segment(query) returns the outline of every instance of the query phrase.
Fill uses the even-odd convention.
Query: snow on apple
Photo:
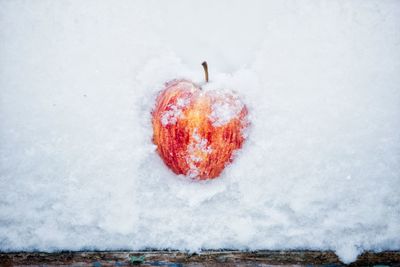
[[[193,178],[206,179],[215,178],[219,176],[227,164],[231,162],[235,151],[240,149],[245,138],[242,133],[248,125],[247,114],[247,108],[242,104],[237,95],[230,94],[226,92],[222,93],[214,90],[208,91],[202,91],[201,87],[185,80],[177,80],[166,83],[166,88],[159,93],[152,115],[153,133],[153,140],[157,147],[157,151],[167,166],[177,174],[182,174]],[[205,66],[206,80],[208,80],[208,74]]]

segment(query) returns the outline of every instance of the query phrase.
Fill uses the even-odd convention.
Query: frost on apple
[[[169,105],[168,108],[170,109],[164,112],[163,113],[161,117],[161,122],[163,126],[171,125],[176,124],[176,123],[179,118],[183,118],[183,114],[182,110],[179,106],[175,105]]]
[[[172,125],[176,124],[179,118],[180,119],[184,117],[183,110],[190,102],[190,99],[186,97],[181,97],[177,99],[176,104],[170,104],[167,106],[168,110],[164,112],[161,116],[161,122],[163,126]]]
[[[184,90],[190,92],[195,92],[196,90],[196,89],[195,85],[191,82],[183,80],[184,81],[180,81],[177,85],[177,89],[182,90]]]
[[[209,116],[213,126],[219,127],[227,124],[233,119],[238,117],[239,113],[243,110],[244,106],[240,100],[236,95],[232,94],[226,95],[228,94],[220,94],[213,92],[211,95],[214,100],[211,106],[211,112]]]
[[[199,175],[200,171],[198,165],[203,163],[203,162],[212,151],[212,148],[209,146],[208,141],[206,138],[202,138],[198,133],[198,129],[196,127],[193,131],[191,140],[187,147],[187,152],[186,161],[189,165],[190,169],[186,175],[192,178],[196,178]]]

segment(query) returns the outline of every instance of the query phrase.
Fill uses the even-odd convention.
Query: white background
[[[364,250],[400,249],[400,2],[384,0],[352,1],[98,1],[14,1],[0,0],[0,250],[118,249],[171,248],[197,250],[202,248],[271,249],[334,249],[345,262],[351,261]],[[157,93],[166,81],[175,78],[186,78],[201,83],[203,78],[201,63],[208,60],[211,80],[208,88],[226,88],[236,90],[248,106],[252,125],[247,142],[235,160],[217,180],[200,183],[173,175],[159,158],[151,141],[152,134],[150,113]]]

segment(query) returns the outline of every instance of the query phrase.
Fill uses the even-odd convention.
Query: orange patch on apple
[[[158,95],[155,106],[152,112],[153,141],[157,148],[158,153],[166,165],[175,173],[202,180],[215,178],[219,176],[226,166],[234,160],[234,152],[241,148],[245,139],[245,130],[248,125],[247,116],[248,112],[247,108],[235,93],[215,90],[203,91],[199,85],[187,80],[173,80],[165,84],[165,88]],[[207,62],[203,63],[207,83],[208,81],[208,73]]]

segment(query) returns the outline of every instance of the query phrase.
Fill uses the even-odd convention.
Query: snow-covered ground
[[[197,250],[203,248],[270,249],[333,249],[347,263],[364,250],[400,249],[400,0],[339,1],[234,1],[230,0],[172,1],[43,1],[0,0],[0,250],[120,249],[167,248]],[[236,159],[217,180],[199,183],[177,176],[167,169],[156,153],[151,141],[152,134],[150,114],[157,93],[165,81],[175,78],[185,78],[200,82],[204,79],[201,64],[204,59],[209,62],[211,87],[235,89],[248,106],[252,125],[247,142]]]

